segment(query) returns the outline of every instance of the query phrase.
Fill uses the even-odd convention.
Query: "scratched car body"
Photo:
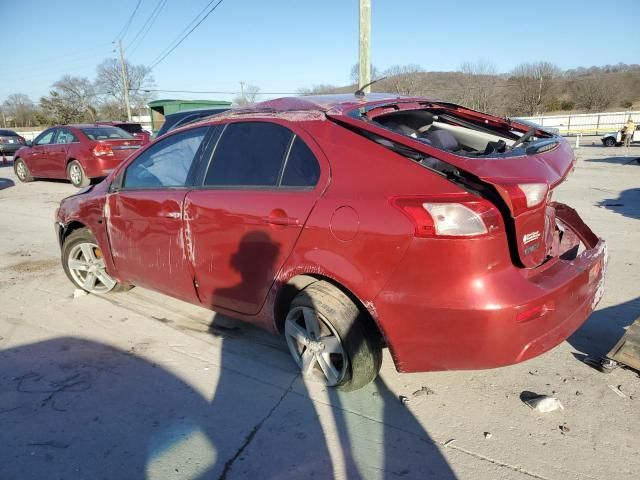
[[[588,317],[602,296],[607,247],[570,207],[552,201],[553,192],[571,173],[575,159],[569,144],[553,133],[444,102],[377,94],[284,98],[230,111],[174,131],[133,154],[102,183],[62,201],[56,219],[64,270],[78,287],[97,294],[140,285],[283,334],[293,357],[305,374],[346,390],[358,389],[376,377],[385,347],[389,349],[398,372],[491,368],[521,362],[549,350],[571,335]]]

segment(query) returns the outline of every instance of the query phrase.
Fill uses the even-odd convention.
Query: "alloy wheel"
[[[81,183],[83,174],[78,164],[72,164],[69,169],[69,173],[71,181],[74,185],[78,185]]]
[[[26,166],[25,165],[22,161],[18,161],[16,165],[16,173],[20,180],[24,180],[27,176]]]
[[[292,309],[288,314],[285,321],[285,337],[291,354],[301,369],[303,375],[317,379],[329,386],[336,386],[343,380],[348,368],[348,358],[339,336],[331,324],[316,311],[310,307],[300,306]]]
[[[76,285],[91,293],[106,293],[113,289],[116,285],[116,281],[110,277],[106,271],[105,263],[100,249],[95,243],[83,242],[72,247],[67,259],[67,265],[70,273]]]

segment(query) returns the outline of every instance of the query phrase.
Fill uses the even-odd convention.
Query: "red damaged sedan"
[[[146,142],[142,139],[135,138],[124,130],[111,126],[95,124],[82,124],[78,125],[66,125],[49,128],[43,132],[28,146],[20,148],[14,155],[14,171],[21,182],[28,182],[36,178],[69,179],[75,187],[86,187],[93,178],[104,178],[136,149]]]
[[[571,148],[561,137],[534,127],[439,101],[372,94],[364,98],[345,95],[277,99],[219,115],[171,132],[136,152],[98,185],[62,201],[56,219],[64,269],[74,285],[89,292],[104,293],[138,285],[245,320],[283,334],[292,355],[304,374],[345,390],[358,389],[376,378],[384,349],[389,347],[398,372],[491,368],[524,361],[557,346],[586,320],[602,296],[607,252],[605,242],[595,235],[572,208],[552,201],[553,191],[571,172],[575,160]]]

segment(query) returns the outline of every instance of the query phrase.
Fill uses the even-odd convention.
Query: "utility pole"
[[[244,82],[242,81],[240,81],[241,95],[242,100],[246,103],[245,101],[244,90]]]
[[[122,40],[118,39],[120,59],[122,80],[123,84],[124,98],[127,114],[128,121],[132,121],[131,110],[129,100],[129,86],[126,69],[123,52],[122,44]]]
[[[370,47],[371,13],[371,0],[360,0],[359,5],[359,88],[371,82],[371,70]],[[369,86],[364,89],[364,93],[370,93],[371,89]]]

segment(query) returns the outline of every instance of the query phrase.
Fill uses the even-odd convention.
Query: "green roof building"
[[[181,111],[206,108],[214,108],[218,107],[223,108],[231,106],[231,102],[227,101],[209,100],[186,100],[165,99],[161,100],[154,100],[148,104],[150,111],[152,129],[153,133],[157,132],[163,124],[165,120],[165,115]]]

